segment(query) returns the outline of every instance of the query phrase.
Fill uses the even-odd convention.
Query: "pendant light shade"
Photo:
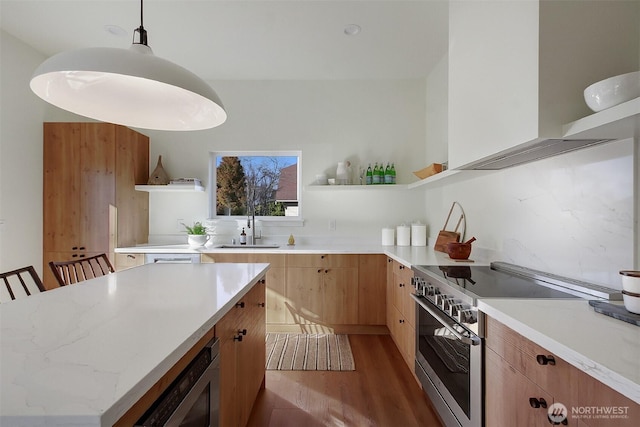
[[[227,118],[223,105],[214,90],[203,80],[188,70],[167,60],[155,56],[146,42],[146,33],[141,24],[141,43],[134,43],[129,49],[107,48],[89,48],[59,53],[44,61],[35,72],[30,83],[32,91],[44,100],[56,106],[74,113],[101,121],[139,128],[160,130],[183,131],[208,129],[222,124]]]

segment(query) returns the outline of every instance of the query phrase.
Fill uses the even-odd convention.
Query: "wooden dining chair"
[[[46,291],[41,280],[33,266],[29,266],[2,273],[0,273],[0,277],[5,285],[11,300],[14,300],[21,296],[29,296],[35,293]],[[6,293],[2,292],[0,294],[0,303],[3,300]]]
[[[62,261],[58,262],[54,261],[48,263],[54,275],[60,286],[68,285],[80,282],[89,279],[106,275],[115,272],[113,267],[105,253],[90,257],[80,258],[70,261]]]

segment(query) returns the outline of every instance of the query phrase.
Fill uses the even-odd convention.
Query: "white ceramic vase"
[[[339,185],[345,185],[349,184],[349,176],[347,168],[344,162],[338,162],[338,164],[336,172],[336,184]]]
[[[197,247],[204,246],[209,239],[209,235],[195,235],[189,234],[188,237],[188,242],[189,246],[193,247]]]

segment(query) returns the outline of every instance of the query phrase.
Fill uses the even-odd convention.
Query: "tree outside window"
[[[284,155],[241,155],[237,156],[225,155],[217,155],[215,175],[216,187],[216,216],[235,216],[254,215],[265,217],[298,216],[298,156]]]

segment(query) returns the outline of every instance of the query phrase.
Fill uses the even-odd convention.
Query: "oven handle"
[[[481,344],[481,339],[473,333],[469,338],[464,336],[454,329],[456,323],[449,319],[443,317],[427,305],[425,302],[430,302],[419,297],[412,293],[411,296],[416,302],[418,304],[430,314],[450,332],[458,338],[462,342],[467,345],[471,345],[475,346]]]

